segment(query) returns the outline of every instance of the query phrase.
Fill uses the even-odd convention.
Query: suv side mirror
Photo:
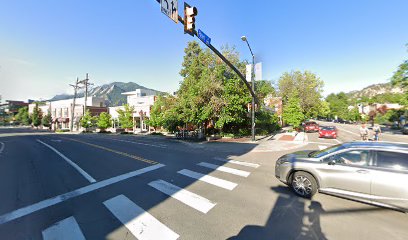
[[[333,159],[330,159],[328,163],[328,165],[335,165],[336,163],[337,162]]]

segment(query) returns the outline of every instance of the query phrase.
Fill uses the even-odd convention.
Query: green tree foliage
[[[245,132],[240,129],[250,129],[250,118],[248,117],[247,104],[251,102],[251,95],[246,87],[235,73],[214,54],[209,49],[203,50],[197,42],[189,42],[185,50],[185,55],[180,74],[183,78],[176,97],[168,96],[160,96],[157,100],[152,108],[149,125],[156,127],[161,126],[169,130],[176,130],[178,126],[184,126],[185,124],[194,125],[205,130],[208,126],[226,132]],[[227,46],[222,49],[223,55],[243,73],[245,70],[245,62],[240,61],[238,52],[233,48]],[[271,83],[267,81],[261,81],[256,83],[259,90],[258,95],[261,99],[270,93],[274,93],[274,89]]]
[[[405,88],[407,88],[408,86],[408,59],[401,64],[399,66],[397,70],[394,74],[391,79],[391,82],[395,85],[399,85]]]
[[[322,93],[324,84],[322,80],[312,72],[308,71],[300,72],[302,71],[293,71],[291,72],[286,72],[282,75],[278,81],[279,93],[282,98],[283,103],[284,107],[294,95],[294,94],[298,94],[301,110],[304,115],[308,118],[317,117],[319,113],[319,108],[321,103]]]
[[[38,104],[35,105],[32,115],[31,114],[31,118],[32,124],[36,127],[40,126],[41,124],[41,109],[38,108]]]
[[[28,107],[21,107],[15,117],[17,121],[24,125],[30,125],[31,123],[31,119],[28,112]]]
[[[97,126],[103,131],[111,126],[111,118],[112,118],[110,114],[105,112],[102,112],[99,116],[97,122]]]
[[[271,133],[279,129],[280,129],[280,127],[278,123],[278,117],[276,114],[269,111],[259,110],[261,111],[256,112],[256,127],[258,131],[257,134],[264,135]]]
[[[132,129],[134,127],[133,118],[134,107],[127,104],[126,105],[125,103],[123,111],[122,109],[117,110],[117,111],[119,115],[119,122],[121,127],[127,130],[130,129]]]
[[[330,112],[331,114],[330,108],[330,104],[326,101],[321,101],[320,106],[318,111],[318,115],[321,117],[327,118],[330,117]]]
[[[158,96],[151,110],[150,115],[150,119],[147,120],[147,124],[154,127],[162,127],[172,132],[176,131],[178,126],[184,125],[184,123],[180,117],[180,115],[177,111],[177,98],[173,96],[167,95]]]
[[[97,119],[91,115],[90,111],[88,109],[85,113],[85,115],[81,118],[80,123],[81,127],[85,128],[85,131],[88,131],[89,128],[94,127]]]
[[[346,119],[349,120],[353,121],[357,121],[361,120],[361,114],[360,114],[357,106],[355,106],[350,110],[349,109],[348,114]]]
[[[49,128],[51,125],[52,120],[51,113],[48,111],[47,115],[43,116],[42,120],[41,122],[43,126]]]
[[[256,94],[258,98],[259,99],[263,99],[266,97],[271,94],[274,96],[276,96],[276,92],[274,87],[273,86],[271,81],[262,80],[260,81],[256,81],[255,84]]]
[[[305,116],[302,111],[300,98],[299,98],[298,94],[295,89],[292,95],[289,99],[288,99],[286,104],[284,105],[283,110],[282,116],[284,121],[288,124],[293,126],[294,128],[299,127],[301,123],[305,120]]]
[[[348,105],[349,106],[348,100],[348,96],[343,92],[341,92],[337,94],[332,93],[326,97],[326,101],[328,102],[330,107],[331,117],[335,117],[336,116],[343,119],[348,119],[349,115]]]

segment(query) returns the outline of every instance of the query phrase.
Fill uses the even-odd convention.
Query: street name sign
[[[211,38],[207,36],[204,32],[199,29],[198,32],[198,38],[208,46],[212,45],[211,44]]]
[[[161,0],[161,12],[168,16],[170,18],[176,23],[178,23],[178,0]]]

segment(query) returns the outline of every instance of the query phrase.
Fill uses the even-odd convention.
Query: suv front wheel
[[[311,198],[317,191],[317,183],[314,177],[310,174],[306,172],[300,171],[293,173],[292,177],[291,178],[291,186],[295,193],[300,196],[306,198]]]

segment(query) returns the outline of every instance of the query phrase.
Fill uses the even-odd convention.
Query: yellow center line
[[[127,157],[140,161],[154,165],[154,164],[158,164],[158,162],[151,160],[147,159],[134,155],[119,151],[115,150],[109,148],[94,144],[78,140],[70,138],[62,137],[60,137],[60,138],[77,142],[87,145],[97,148],[107,151],[111,152]]]

